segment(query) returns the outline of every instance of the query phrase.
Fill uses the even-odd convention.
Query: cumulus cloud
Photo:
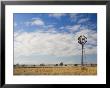
[[[29,21],[25,22],[26,27],[27,26],[31,25],[32,27],[33,25],[40,26],[45,25],[44,21],[40,18],[33,18]]]
[[[78,21],[79,24],[82,23],[89,21],[89,18],[83,18]]]
[[[85,18],[84,14],[72,13],[70,15],[71,21],[75,22],[79,23],[77,24],[83,23],[90,20],[89,19],[87,16]]]
[[[39,18],[35,18],[37,19],[32,19],[31,25],[44,25],[44,21]]]
[[[73,33],[80,30],[81,25],[77,24],[79,25],[67,26],[66,25],[66,29],[69,30],[70,33]]]
[[[64,16],[67,14],[63,13],[52,13],[50,14],[49,15],[49,16],[57,18],[61,18],[59,17]]]
[[[34,54],[48,55],[63,56],[80,55],[81,53],[81,47],[78,43],[77,40],[80,35],[85,35],[88,39],[86,40],[88,40],[85,48],[86,50],[86,54],[96,54],[97,52],[97,46],[96,48],[97,42],[97,35],[95,31],[86,29],[75,33],[76,34],[71,34],[55,33],[45,32],[45,33],[41,31],[33,32],[15,32],[14,35],[14,53],[16,57],[23,56],[30,56]]]

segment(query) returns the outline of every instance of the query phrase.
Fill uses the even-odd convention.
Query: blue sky
[[[80,35],[84,35],[88,38],[87,42],[85,46],[85,51],[86,57],[84,61],[86,63],[97,63],[97,14],[95,13],[14,13],[14,27],[13,25],[14,31],[14,64],[18,63],[21,64],[38,64],[43,63],[50,64],[64,62],[66,65],[67,63],[70,64],[81,63],[81,45],[78,44],[77,39]]]

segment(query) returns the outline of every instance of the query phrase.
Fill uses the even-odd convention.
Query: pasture
[[[14,67],[14,69],[13,74],[16,75],[97,75],[97,67],[95,66],[86,66],[82,68],[81,66],[65,66],[53,67],[55,66],[51,67],[40,66],[38,67]]]

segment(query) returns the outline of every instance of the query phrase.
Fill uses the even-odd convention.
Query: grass
[[[71,67],[65,66],[67,67],[14,67],[14,71],[13,74],[16,75],[97,75],[97,67],[95,66],[96,67],[89,66],[83,67],[83,68],[79,66],[69,66]]]

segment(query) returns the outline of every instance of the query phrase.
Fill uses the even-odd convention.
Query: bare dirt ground
[[[88,66],[90,67],[85,67],[83,68],[78,66],[70,67],[66,66],[68,67],[14,67],[14,69],[13,74],[16,75],[97,75],[97,67],[96,66],[94,67]]]

